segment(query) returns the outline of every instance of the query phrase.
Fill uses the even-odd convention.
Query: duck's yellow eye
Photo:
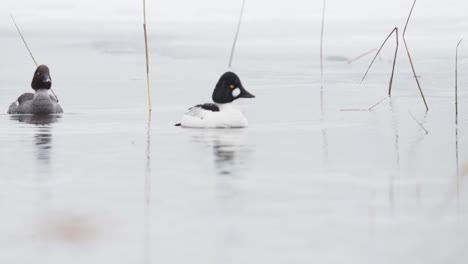
[[[230,85],[230,89],[234,89],[236,87],[234,85]]]

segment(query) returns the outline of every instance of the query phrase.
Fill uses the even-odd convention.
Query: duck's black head
[[[241,82],[239,78],[235,73],[231,72],[225,72],[221,77],[216,86],[212,96],[213,101],[220,104],[229,103],[239,98],[254,98],[255,96],[246,91]]]
[[[49,68],[45,65],[40,65],[36,70],[33,77],[31,85],[32,89],[36,90],[43,89],[50,89],[52,84],[51,77],[50,78]]]

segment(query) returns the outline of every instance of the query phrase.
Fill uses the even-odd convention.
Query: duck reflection
[[[37,131],[35,135],[35,143],[37,151],[37,159],[42,161],[46,161],[50,160],[50,150],[52,146],[51,144],[52,142],[52,136],[51,132],[50,127],[42,127],[37,129]]]
[[[238,187],[243,178],[243,171],[249,160],[250,152],[249,145],[245,143],[247,134],[246,129],[205,129],[203,130],[195,130],[191,131],[193,141],[207,145],[212,147],[215,175],[217,175],[215,180],[216,192],[216,197],[224,203],[235,199],[241,191]]]
[[[33,125],[34,129],[34,140],[37,152],[36,157],[38,161],[42,161],[46,162],[50,161],[50,154],[52,147],[52,124],[58,122],[61,117],[60,115],[13,115],[9,118],[12,120],[15,120],[21,123]]]
[[[9,119],[14,120],[21,122],[19,123],[24,123],[34,125],[40,125],[47,126],[52,124],[58,122],[61,117],[61,115],[51,115],[47,114],[43,115],[37,114],[39,115],[11,115]]]
[[[245,143],[246,133],[245,129],[207,129],[203,130],[192,131],[193,133],[192,138],[194,142],[203,143],[213,147],[213,157],[216,173],[219,175],[228,175],[235,176],[244,163],[246,157],[250,151]]]
[[[216,129],[208,130],[196,130],[190,131],[193,141],[197,143],[207,145],[212,147],[214,166],[216,175],[215,182],[215,195],[218,219],[223,223],[229,223],[233,215],[238,215],[243,209],[245,205],[243,197],[244,192],[242,183],[245,179],[245,170],[248,166],[251,159],[251,150],[250,146],[247,142],[248,131],[244,129]],[[215,258],[216,262],[221,263],[229,262],[231,256],[235,253],[232,249],[241,247],[244,239],[241,231],[234,225],[227,224],[217,227],[215,239],[216,243]]]
[[[218,174],[225,175],[232,174],[235,169],[236,165],[236,146],[229,143],[218,140],[215,140],[213,146],[213,151],[215,164]]]

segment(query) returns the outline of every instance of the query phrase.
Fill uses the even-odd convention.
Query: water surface
[[[153,112],[150,117],[146,109],[145,70],[141,26],[123,21],[103,22],[102,27],[63,21],[71,28],[34,28],[34,23],[49,23],[19,15],[29,42],[39,62],[50,65],[54,88],[66,113],[45,118],[0,115],[0,263],[230,263],[465,263],[468,258],[466,246],[468,232],[466,182],[468,159],[466,152],[467,106],[466,51],[461,51],[460,102],[460,120],[457,137],[454,119],[454,47],[459,36],[467,26],[461,22],[440,24],[429,19],[415,22],[409,42],[420,78],[431,110],[426,112],[402,48],[399,55],[393,97],[384,101],[371,111],[342,111],[368,108],[387,95],[393,43],[388,47],[362,87],[360,80],[371,58],[367,57],[352,64],[345,61],[378,46],[394,25],[380,21],[368,22],[359,30],[360,21],[332,21],[327,26],[325,52],[329,58],[346,58],[325,61],[325,77],[321,83],[318,56],[319,26],[313,21],[251,21],[244,24],[234,64],[246,88],[258,98],[236,102],[251,122],[248,129],[197,130],[174,127],[187,107],[209,101],[216,81],[226,68],[235,20],[213,23],[162,22],[153,26],[150,37],[153,98]],[[2,60],[10,63],[0,65],[0,109],[4,109],[22,93],[28,91],[34,68],[14,30],[5,26],[2,32]]]

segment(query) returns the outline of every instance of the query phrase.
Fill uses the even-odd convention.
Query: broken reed
[[[399,44],[398,35],[398,29],[399,28],[395,27],[386,38],[381,45],[373,59],[367,69],[363,77],[362,76],[361,84],[362,84],[367,76],[367,75],[378,56],[385,45],[392,35],[395,34],[396,38],[396,44],[393,62],[392,71],[389,84],[388,96],[391,96],[392,86],[394,77],[394,73],[396,65],[396,61],[397,57]],[[371,111],[376,107],[379,105],[389,97],[385,97],[370,107],[365,109],[343,109],[340,111]],[[360,58],[361,57],[366,55],[373,51],[370,51],[358,57],[355,60]]]
[[[407,28],[413,11],[415,5],[417,1],[418,0],[415,0],[413,4],[407,19],[403,33],[402,37],[407,52],[408,58],[410,62],[414,76],[415,79],[418,86],[419,90],[427,111],[429,110],[425,97],[419,82],[414,66],[408,47],[405,37]]]
[[[150,86],[149,69],[149,60],[148,43],[146,21],[146,0],[143,0],[143,15],[144,23],[143,21],[144,37],[145,46],[146,64],[146,73],[147,85],[148,103],[148,107],[150,113],[152,111],[151,92]]]
[[[396,39],[396,45],[393,62],[392,71],[389,84],[388,96],[391,96],[392,86],[394,77],[394,73],[396,65],[396,61],[398,52],[399,45],[398,34],[398,27],[395,27],[390,33],[384,41],[378,50],[375,56],[366,71],[361,81],[361,85],[362,84],[366,77],[370,69],[380,53],[380,52],[390,37],[395,33]]]
[[[39,66],[32,53],[23,35],[12,14],[10,14],[10,16],[21,38],[33,61],[37,68]],[[58,104],[59,101],[59,99],[58,97],[55,93],[52,88],[50,90],[56,99]]]
[[[429,109],[425,97],[419,82],[418,77],[415,70],[413,61],[411,57],[407,43],[405,38],[408,25],[415,6],[417,0],[415,0],[412,6],[406,22],[402,36],[403,40],[407,53],[414,77],[418,87],[425,106],[427,112]],[[399,39],[398,29],[396,26],[392,31],[387,37],[381,46],[376,55],[372,61],[361,81],[361,85],[365,79],[369,71],[378,55],[385,44],[392,34],[395,33],[396,37],[396,46],[393,64],[389,87],[388,95],[391,96],[394,73],[396,65],[396,61],[399,43],[398,39]]]

